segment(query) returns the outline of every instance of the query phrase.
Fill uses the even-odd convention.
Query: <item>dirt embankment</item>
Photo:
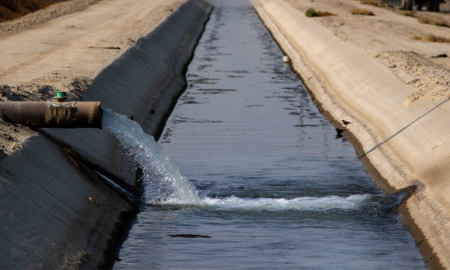
[[[92,5],[97,3],[102,0],[62,0],[58,1],[48,0],[4,0],[5,3],[0,4],[0,33],[15,31],[38,25],[47,22],[65,15],[67,15],[82,11],[86,9]]]
[[[450,39],[450,28],[420,22],[439,22],[443,25],[450,26],[450,3],[441,3],[441,13],[415,10],[411,12],[405,12],[396,7],[377,7],[372,5],[362,4],[362,2],[374,3],[377,1],[353,1],[343,0],[339,1],[327,0],[283,0],[295,8],[303,12],[311,8],[318,10],[332,12],[333,16],[312,19],[323,26],[340,39],[357,47],[391,69],[391,71],[406,83],[417,89],[405,99],[403,106],[409,107],[416,102],[423,99],[433,102],[445,99],[450,93],[450,47],[448,43],[429,42],[417,39],[422,38],[430,35]],[[375,16],[352,15],[349,11],[355,9],[363,9],[371,11]]]
[[[0,22],[10,21],[21,17],[34,12],[48,7],[53,4],[59,3],[59,1],[55,1],[27,0],[3,0],[0,4]]]

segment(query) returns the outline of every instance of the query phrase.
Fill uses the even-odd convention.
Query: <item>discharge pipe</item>
[[[101,104],[100,102],[82,102],[78,101],[66,102],[60,102],[42,101],[38,102],[26,101],[2,101],[0,104],[0,112],[6,120],[31,127],[62,128],[101,128],[102,113]]]

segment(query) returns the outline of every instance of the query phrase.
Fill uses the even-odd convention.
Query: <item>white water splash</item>
[[[367,194],[361,195],[351,195],[347,197],[332,196],[320,197],[301,197],[292,199],[260,198],[255,199],[247,198],[240,198],[233,196],[225,198],[215,198],[205,197],[201,199],[194,185],[189,182],[179,171],[177,167],[164,152],[161,146],[156,142],[152,136],[145,133],[142,129],[139,124],[123,115],[118,114],[111,110],[103,109],[102,127],[111,131],[128,151],[130,156],[140,165],[143,171],[143,180],[145,184],[145,191],[147,203],[152,204],[181,204],[190,205],[208,208],[230,210],[317,210],[340,209],[351,209],[356,208],[371,196]]]
[[[197,190],[187,179],[180,174],[179,170],[164,152],[161,146],[156,142],[152,136],[145,133],[139,124],[127,118],[126,116],[118,114],[111,110],[104,109],[102,119],[102,127],[111,131],[119,140],[124,147],[128,150],[134,161],[140,165],[143,171],[143,180],[145,184],[145,191],[148,203],[195,204],[200,202]]]

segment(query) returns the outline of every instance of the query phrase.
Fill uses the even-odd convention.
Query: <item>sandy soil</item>
[[[5,22],[0,23],[0,32],[6,32],[13,31],[36,25],[41,24],[60,17],[66,15],[82,11],[102,0],[72,0],[67,2],[61,3],[57,5],[46,7],[44,10],[36,11],[26,16],[21,17],[11,21]],[[13,14],[12,17],[19,16],[22,14]]]
[[[2,100],[48,100],[53,97],[55,91],[67,91],[70,99],[82,99],[83,92],[87,91],[92,81],[100,71],[134,44],[141,37],[146,35],[154,29],[168,16],[176,10],[186,0],[136,0],[132,1],[122,0],[73,0],[73,1],[57,4],[15,20],[0,24],[0,91]],[[7,125],[0,121],[0,150],[5,154],[17,149],[22,141],[31,133],[27,128],[14,125]]]
[[[444,100],[450,93],[450,59],[446,57],[435,57],[444,54],[450,56],[450,47],[448,43],[433,43],[411,39],[416,36],[424,37],[429,34],[446,38],[450,38],[450,28],[418,23],[418,18],[423,17],[445,22],[450,25],[450,3],[441,4],[442,13],[415,10],[411,13],[414,17],[401,15],[402,11],[395,8],[384,8],[361,4],[357,1],[349,0],[283,0],[303,12],[312,7],[317,11],[328,11],[336,16],[312,18],[342,40],[359,48],[377,60],[390,68],[392,72],[406,83],[412,85],[416,90],[404,101],[403,106],[407,107],[423,98],[432,101]],[[348,10],[358,8],[371,10],[376,16],[351,15]]]

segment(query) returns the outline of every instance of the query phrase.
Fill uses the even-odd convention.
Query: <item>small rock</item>
[[[20,145],[16,143],[13,143],[10,148],[10,150],[13,150],[21,148],[20,147]]]
[[[396,66],[396,64],[392,64],[388,67],[391,68],[395,68]]]
[[[86,198],[92,203],[97,206],[99,206],[99,205],[95,200],[94,198],[90,197]]]

